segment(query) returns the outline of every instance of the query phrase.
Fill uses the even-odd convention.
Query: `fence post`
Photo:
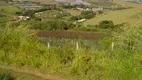
[[[50,43],[46,44],[48,45],[48,50],[50,47]]]
[[[79,47],[78,42],[76,42],[76,48],[78,51]]]
[[[113,41],[111,45],[112,51],[114,51],[114,43]]]

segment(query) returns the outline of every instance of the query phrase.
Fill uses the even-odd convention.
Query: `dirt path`
[[[63,80],[65,79],[61,79],[61,78],[49,75],[47,75],[35,72],[27,71],[22,70],[15,68],[9,68],[4,66],[0,66],[0,69],[7,70],[12,70],[12,71],[20,73],[34,76],[39,77],[43,78],[41,79],[50,80]]]

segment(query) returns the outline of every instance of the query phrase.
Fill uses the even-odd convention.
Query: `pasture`
[[[38,2],[42,4],[56,4],[58,3],[53,0],[31,0],[34,2]]]
[[[104,14],[96,16],[96,17],[85,22],[84,24],[94,25],[99,23],[100,21],[105,20],[110,20],[114,22],[114,24],[119,24],[127,22],[128,23],[132,25],[138,24],[141,22],[138,22],[142,20],[141,19],[140,17],[142,17],[142,11],[133,9],[125,9],[127,10],[123,10],[111,11],[105,12]],[[137,15],[138,14],[140,15]],[[136,17],[133,17],[134,16]]]
[[[142,18],[142,10],[141,12],[142,8],[142,5],[134,3],[127,2],[123,2],[119,0],[114,0],[113,3],[120,5],[122,5],[124,7],[133,7],[130,9],[119,10],[113,11],[108,11],[101,15],[96,16],[96,17],[85,22],[84,24],[86,25],[90,24],[88,25],[94,25],[99,23],[100,21],[105,20],[110,20],[114,22],[114,24],[128,23],[133,26],[140,25],[141,21],[142,22],[141,18],[142,20],[141,16]],[[88,0],[91,1],[93,0]]]
[[[22,10],[14,6],[0,6],[0,12],[8,14],[15,14],[17,12],[23,11]]]

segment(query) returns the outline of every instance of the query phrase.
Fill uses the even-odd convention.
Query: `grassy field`
[[[53,0],[31,0],[34,2],[40,2],[42,4],[56,4],[58,3]]]
[[[122,10],[112,11],[105,12],[104,14],[97,16],[96,17],[85,22],[85,24],[90,24],[91,25],[98,24],[100,21],[105,20],[112,20],[115,24],[119,24],[122,23],[127,22],[131,25],[140,25],[140,24],[142,21],[141,22],[142,13],[141,8],[142,10],[142,5],[133,3],[118,1],[120,0],[114,0],[114,3],[116,3],[125,7],[132,7],[134,8]]]
[[[85,24],[90,24],[91,25],[98,24],[100,21],[105,20],[110,20],[114,22],[115,24],[119,24],[125,22],[127,22],[132,25],[138,24],[142,21],[141,20],[142,11],[133,9],[126,9],[128,10],[124,10],[110,11],[105,13],[101,15],[97,16],[96,17],[85,22]],[[137,15],[138,14],[140,15]]]
[[[14,13],[18,12],[22,10],[18,8],[13,6],[0,6],[0,12],[8,14],[16,14]]]
[[[21,12],[22,10],[14,6],[8,5],[10,6],[0,6],[0,13],[1,15],[5,15],[5,17],[0,17],[0,22],[5,22],[10,20],[11,19],[12,19],[16,12]]]
[[[86,1],[94,5],[99,6],[108,7],[112,6],[116,6],[118,4],[111,2],[102,2],[90,1]]]

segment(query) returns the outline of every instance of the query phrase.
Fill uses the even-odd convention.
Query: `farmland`
[[[76,39],[82,39],[93,40],[97,40],[102,39],[106,37],[112,37],[110,36],[112,35],[108,34],[103,33],[105,34],[101,33],[92,33],[78,32],[72,32],[68,31],[68,32],[63,31],[59,31],[45,32],[41,31],[43,32],[40,31],[36,33],[38,34],[37,35],[40,37],[45,37],[58,38],[63,38]]]
[[[125,2],[123,2],[118,0],[114,0],[114,4],[115,3],[119,5],[121,5],[127,7],[132,7],[134,8],[124,10],[110,11],[104,13],[104,14],[96,16],[96,17],[85,22],[85,24],[90,24],[94,25],[99,23],[100,21],[105,20],[111,20],[116,24],[125,23],[125,22],[130,24],[131,25],[142,25],[140,24],[141,22],[141,13],[142,5],[140,4]],[[135,18],[131,17],[135,15],[137,15],[137,19],[135,16]]]
[[[13,14],[14,16],[16,12],[21,12],[22,10],[16,7],[9,5],[7,6],[0,6],[0,15],[4,15],[0,17],[0,22],[5,22],[9,21],[13,18]]]
[[[126,10],[122,10],[114,11],[110,11],[98,16],[93,19],[91,19],[85,22],[85,24],[93,24],[91,25],[98,24],[100,21],[105,20],[110,20],[114,22],[116,24],[118,24],[127,22],[132,25],[137,24],[141,25],[139,23],[140,23],[141,19],[141,11],[139,10],[132,9],[128,9]],[[134,18],[135,17],[131,17],[135,15],[136,15],[138,16]],[[140,22],[138,23],[136,22]],[[140,15],[137,15],[138,14]]]
[[[13,6],[0,6],[0,11],[3,13],[10,14],[14,14],[19,11],[22,11],[18,8]]]

